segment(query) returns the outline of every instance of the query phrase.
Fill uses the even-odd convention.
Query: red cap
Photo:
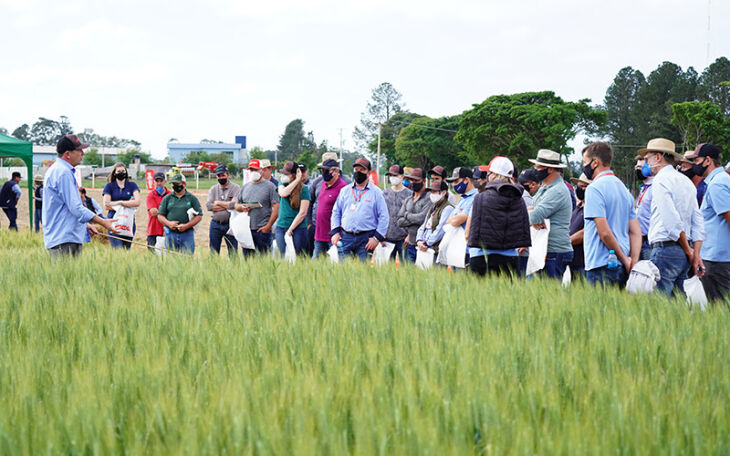
[[[259,169],[261,168],[260,160],[258,159],[251,159],[248,164],[248,168],[252,168]]]
[[[369,171],[372,169],[370,161],[364,158],[358,158],[354,163],[353,167],[356,166],[361,166],[365,168]]]

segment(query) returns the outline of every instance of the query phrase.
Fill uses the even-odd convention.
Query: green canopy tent
[[[30,142],[23,141],[13,137],[2,134],[0,134],[0,157],[13,157],[21,159],[26,165],[28,171],[27,178],[29,209],[29,217],[31,230],[33,226],[33,152],[32,150],[33,144]]]

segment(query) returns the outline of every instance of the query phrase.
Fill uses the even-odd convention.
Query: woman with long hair
[[[307,179],[305,165],[291,161],[286,163],[281,172],[283,176],[280,180],[278,190],[280,201],[278,219],[276,223],[275,234],[276,243],[281,253],[285,254],[285,236],[292,236],[295,249],[297,255],[306,250],[308,241],[306,227],[303,223],[306,217],[310,202],[310,195],[308,187],[305,183]]]
[[[113,219],[116,213],[114,207],[117,206],[136,208],[140,206],[141,200],[140,191],[136,183],[130,180],[126,167],[123,163],[119,162],[114,164],[110,173],[107,178],[107,183],[103,190],[103,205],[107,212],[107,219]],[[107,233],[116,237],[123,238],[124,240],[110,238],[110,245],[114,248],[121,248],[130,249],[132,240],[136,230],[136,223],[133,224],[132,236],[117,234],[111,232]]]

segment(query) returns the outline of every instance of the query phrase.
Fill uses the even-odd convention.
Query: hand
[[[521,247],[519,248],[518,249],[518,254],[520,255],[525,251],[528,249],[525,247]]]
[[[688,261],[690,265],[694,265],[695,259],[695,254],[694,250],[690,248],[688,252],[684,252],[687,257]]]
[[[627,274],[630,273],[633,266],[631,258],[627,256],[626,256],[620,260],[622,264],[626,270]]]
[[[88,233],[92,236],[95,236],[99,234],[98,230],[95,227],[95,226],[89,223],[87,223],[87,229]]]
[[[158,214],[158,209],[156,208],[150,208],[149,210],[149,214],[154,217],[156,217]]]
[[[190,228],[189,224],[185,223],[186,224],[178,224],[177,227],[177,231],[181,233],[186,231]]]
[[[338,242],[341,240],[341,236],[338,232],[331,237],[331,244],[337,246]]]
[[[418,241],[417,244],[417,248],[422,251],[426,251],[428,248],[424,241]]]
[[[220,211],[224,211],[228,209],[228,204],[227,202],[219,201],[215,201],[213,205],[213,211],[216,212]]]
[[[300,181],[302,178],[302,173],[301,169],[297,168],[295,181]]]
[[[244,204],[237,204],[239,203],[235,204],[235,210],[239,212],[244,212],[248,213],[250,211],[250,207],[246,206],[242,205]]]
[[[692,266],[695,273],[698,277],[703,277],[705,274],[705,269],[704,264],[700,256],[696,254],[695,258],[694,263]]]
[[[257,232],[266,234],[270,233],[271,229],[271,226],[267,225],[265,225],[257,230]]]
[[[120,232],[119,231],[113,228],[113,224],[119,219],[103,219],[98,223],[101,225],[108,231],[110,231],[113,233],[117,234]]]
[[[177,230],[180,223],[176,221],[170,221],[168,225],[168,228],[173,231],[175,231]]]
[[[406,237],[403,242],[403,249],[406,249],[409,245],[409,236],[406,236]]]
[[[375,237],[370,237],[366,245],[366,250],[369,251],[373,251],[377,246],[379,242]]]
[[[286,236],[291,237],[293,236],[293,234],[291,230],[287,230],[285,234]]]
[[[536,224],[531,225],[533,228],[537,230],[544,229],[547,227],[543,221],[542,223]]]

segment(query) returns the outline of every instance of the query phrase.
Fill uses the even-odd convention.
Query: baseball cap
[[[410,179],[424,179],[424,172],[422,168],[414,168],[409,172],[404,175]]]
[[[456,167],[452,173],[452,177],[446,179],[447,182],[453,182],[461,178],[472,177],[473,173],[471,169],[467,167]]]
[[[529,168],[522,171],[518,177],[518,181],[521,185],[527,182],[538,182],[537,171],[533,168]]]
[[[448,185],[445,181],[441,180],[437,180],[439,181],[432,181],[429,187],[429,191],[436,192],[443,191],[448,189]]]
[[[500,156],[496,156],[490,163],[489,168],[489,172],[500,175],[506,177],[512,177],[514,170],[514,166],[512,162],[506,157]]]
[[[485,179],[487,176],[487,170],[483,169],[482,170],[482,166],[474,166],[472,170],[472,175],[471,177],[475,179]]]
[[[272,166],[270,160],[266,159],[261,159],[259,160],[260,164],[260,168],[268,168]]]
[[[719,160],[721,155],[721,151],[719,147],[709,143],[701,143],[696,147],[692,153],[685,155],[685,159],[692,160],[698,157],[708,157]]]
[[[216,175],[221,174],[228,173],[228,169],[227,168],[224,164],[221,164],[216,167],[215,172]]]
[[[404,172],[403,166],[399,165],[396,164],[389,167],[388,171],[386,173],[387,176],[397,176],[405,173]]]
[[[442,178],[446,178],[447,174],[446,169],[442,166],[437,165],[430,169],[428,173],[429,175],[434,174],[441,176]]]
[[[360,158],[356,159],[352,167],[357,166],[361,166],[365,168],[369,171],[371,170],[371,165],[370,161],[365,158]]]
[[[64,136],[58,141],[57,146],[57,153],[62,154],[67,151],[71,151],[79,149],[83,149],[87,148],[91,145],[87,143],[81,143],[76,135],[69,134]]]
[[[159,179],[166,180],[166,178],[165,174],[161,172],[158,172],[154,174],[153,180],[157,180]]]
[[[182,183],[186,182],[185,176],[180,173],[175,173],[170,179],[170,183]]]
[[[339,163],[337,160],[333,159],[327,159],[322,162],[319,166],[321,168],[328,168],[326,169],[333,168],[339,168]]]
[[[297,170],[298,165],[296,162],[292,161],[287,161],[281,171],[283,174],[287,174],[288,175],[296,173],[296,168]]]
[[[255,159],[249,160],[247,168],[261,169],[263,167],[261,162],[264,160]]]

